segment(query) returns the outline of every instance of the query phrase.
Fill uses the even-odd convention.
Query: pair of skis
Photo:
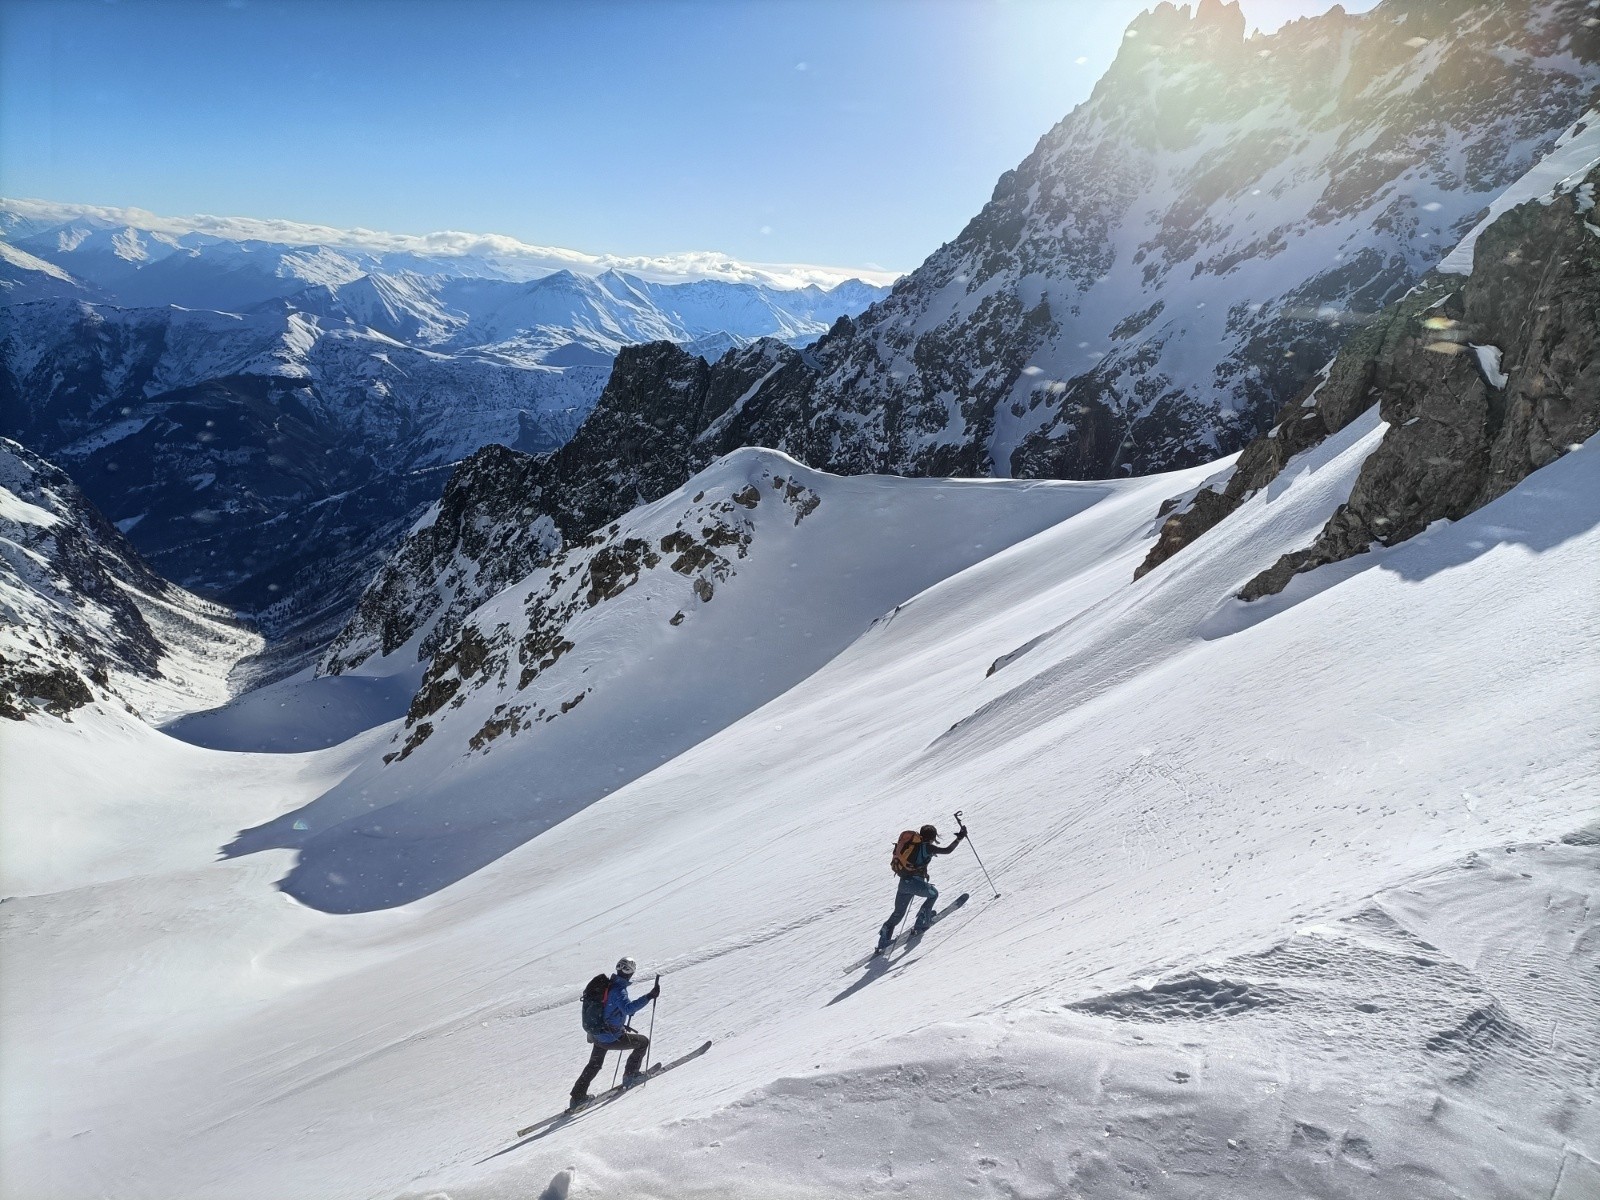
[[[885,949],[882,954],[874,952],[854,962],[844,969],[844,974],[850,974],[879,960],[886,960],[892,952],[904,946],[911,946],[926,933],[927,929],[919,930],[914,927],[909,930],[898,934]],[[964,905],[969,899],[969,893],[962,893],[942,909],[937,910],[929,924],[929,928]]]
[[[583,1114],[600,1105],[616,1099],[624,1093],[647,1082],[668,1071],[702,1056],[710,1049],[712,1042],[708,1040],[697,1048],[669,1062],[652,1065],[639,1079],[617,1085],[595,1095],[579,1107],[570,1108],[517,1131],[518,1138],[546,1129]]]
[[[666,1072],[700,1057],[709,1051],[713,1042],[707,1041],[695,1049],[669,1062],[653,1065],[637,1080],[620,1084],[597,1094],[577,1108],[570,1108],[519,1130],[516,1135],[519,1139],[556,1126],[616,1099],[624,1093]],[[872,953],[853,963],[844,970],[847,975],[881,959],[886,959],[894,950],[915,944],[928,930],[913,927],[895,937],[882,954]],[[930,922],[928,928],[962,907],[970,898],[969,893],[962,893],[942,909],[937,910]]]

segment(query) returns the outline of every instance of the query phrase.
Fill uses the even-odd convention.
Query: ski
[[[917,932],[914,928],[897,934],[882,955],[870,954],[846,967],[843,973],[848,974],[867,966],[880,957],[885,958],[897,948],[911,943],[922,936],[926,931]],[[930,927],[964,905],[969,898],[969,893],[962,893],[942,909],[937,910],[930,923]]]
[[[625,1092],[642,1085],[657,1076],[703,1055],[710,1049],[712,1042],[708,1040],[697,1048],[669,1062],[655,1064],[646,1071],[641,1079],[633,1082],[620,1084],[597,1094],[579,1108],[565,1110],[519,1130],[516,1136],[520,1138],[587,1112],[599,1105],[616,1099]]]

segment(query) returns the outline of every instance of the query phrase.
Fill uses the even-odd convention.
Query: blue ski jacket
[[[596,1043],[607,1044],[614,1042],[625,1029],[631,1016],[649,1003],[648,995],[637,1000],[629,999],[629,978],[615,973],[611,979],[603,1014],[606,1030],[592,1036]]]

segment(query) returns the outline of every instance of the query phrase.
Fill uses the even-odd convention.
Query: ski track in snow
[[[1232,599],[1238,585],[1321,525],[1382,428],[1368,420],[1329,440],[1180,556],[1133,584],[1156,506],[1218,468],[1108,484],[1098,502],[903,602],[808,679],[456,885],[395,909],[331,917],[271,889],[291,858],[283,850],[213,861],[237,828],[304,807],[384,748],[387,725],[315,753],[229,753],[184,744],[105,712],[1,730],[0,790],[52,798],[54,825],[25,830],[29,860],[5,859],[3,1010],[8,1034],[0,1194],[33,1197],[610,1197],[911,1195],[1021,1197],[1587,1197],[1600,1173],[1596,867],[1595,621],[1573,613],[1600,557],[1600,443],[1590,442],[1467,519],[1305,577],[1261,607]],[[560,1108],[587,1051],[576,1023],[581,983],[624,952],[664,979],[656,1032],[660,1059],[715,1038],[707,1057],[510,1153],[516,1129]],[[894,897],[886,856],[896,830],[960,809],[1003,895],[992,901],[967,849],[933,865],[944,896],[973,892],[967,908],[872,978],[840,978],[872,940]],[[0,844],[18,843],[18,806],[4,806]]]

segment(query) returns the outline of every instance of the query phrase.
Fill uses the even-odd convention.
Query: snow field
[[[6,1195],[574,1197],[723,1196],[1536,1196],[1575,1200],[1596,1176],[1594,835],[1559,840],[1594,818],[1596,619],[1583,603],[1600,549],[1599,445],[1584,446],[1462,522],[1296,580],[1280,598],[1246,607],[1232,590],[1322,526],[1381,429],[1359,421],[1294,465],[1223,524],[1135,585],[1158,507],[1217,468],[1107,485],[1099,502],[933,586],[885,616],[803,683],[451,887],[392,910],[331,918],[264,891],[280,853],[210,865],[176,851],[127,878],[4,903],[8,1011],[35,1062],[94,1063],[44,1081],[23,1113],[6,1104]],[[716,1037],[710,1055],[551,1134],[516,1146],[512,1131],[560,1108],[586,1053],[576,1020],[581,983],[625,952],[664,977],[656,1041],[664,1058]],[[886,861],[895,832],[960,808],[1004,896],[991,901],[968,850],[935,861],[934,882],[974,900],[887,967],[846,977],[841,968],[867,949],[894,896]],[[137,912],[167,933],[152,945],[230,945],[231,930],[183,920],[204,905],[253,911],[250,999],[231,996],[239,965],[223,953],[180,980],[189,998],[222,997],[206,1018],[152,1004],[103,1027],[101,1005],[142,968],[98,947]],[[191,833],[214,850],[237,823],[289,812],[380,746],[380,732],[313,756],[142,748],[173,789],[257,777],[261,790]],[[38,752],[29,786],[107,803],[106,740],[82,748],[77,782]],[[148,987],[168,978],[150,949]]]
[[[427,717],[433,732],[392,763],[373,758],[298,818],[306,828],[298,835],[282,820],[244,834],[231,852],[287,843],[301,848],[301,863],[287,885],[294,895],[318,907],[345,912],[392,904],[453,881],[645,773],[772,699],[831,659],[874,620],[928,585],[1098,502],[1108,491],[1102,484],[832,478],[772,451],[746,450],[727,456],[671,494],[622,518],[601,549],[576,548],[479,607],[469,624],[508,668],[470,678],[450,703]],[[546,613],[574,607],[560,634],[571,648],[524,686],[517,646]],[[600,558],[618,551],[634,565],[638,580],[596,604],[584,603]],[[474,739],[510,707],[522,714],[522,727],[475,746]],[[722,563],[681,571],[696,553],[716,554]],[[636,561],[640,547],[662,550],[652,567]],[[390,754],[411,743],[398,734]]]

